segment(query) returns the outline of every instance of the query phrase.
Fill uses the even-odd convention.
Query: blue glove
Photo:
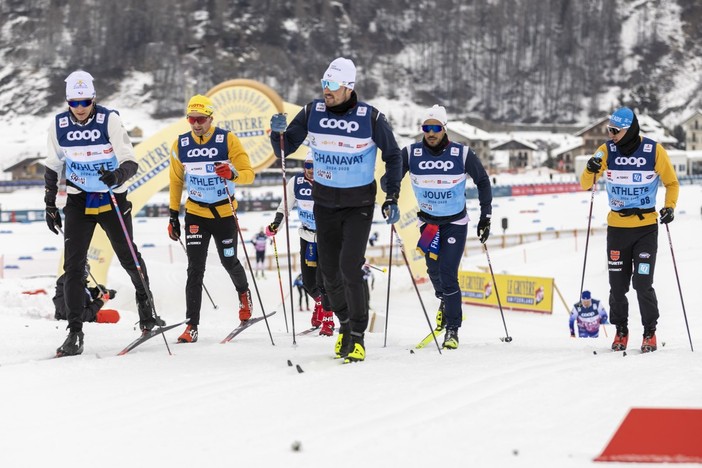
[[[287,125],[286,117],[285,114],[280,113],[274,114],[271,118],[270,125],[273,132],[281,133],[285,132]]]
[[[381,210],[383,215],[386,219],[386,224],[394,224],[399,220],[400,216],[400,212],[397,204],[397,200],[393,198],[388,198],[383,204]]]

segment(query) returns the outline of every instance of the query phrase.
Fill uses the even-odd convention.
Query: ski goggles
[[[434,132],[435,133],[439,133],[443,130],[443,126],[441,125],[422,125],[421,128],[424,133]]]
[[[186,118],[191,125],[196,124],[196,123],[201,125],[205,123],[206,123],[209,118],[208,116],[187,116]]]
[[[313,162],[309,161],[305,161],[303,166],[305,170],[306,169],[313,169]]]
[[[335,91],[339,90],[341,86],[346,86],[353,83],[354,82],[339,82],[328,80],[321,79],[321,83],[323,91],[326,88],[330,90],[331,91]]]
[[[86,99],[82,100],[71,100],[67,101],[68,105],[72,108],[76,108],[80,106],[87,108],[93,104],[93,99]]]
[[[617,135],[622,129],[616,127],[612,127],[608,126],[607,129],[608,132],[612,135]]]

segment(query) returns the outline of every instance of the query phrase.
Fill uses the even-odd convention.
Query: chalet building
[[[552,151],[551,155],[556,161],[555,169],[561,172],[575,172],[575,161],[576,157],[584,154],[584,142],[582,137],[577,137],[575,140],[559,147]]]
[[[491,146],[491,152],[496,159],[502,154],[507,156],[506,159],[508,161],[507,168],[510,170],[517,170],[530,168],[535,166],[534,161],[534,153],[538,150],[537,146],[524,140],[512,138],[510,140]]]
[[[578,151],[577,155],[593,155],[601,144],[609,139],[607,128],[609,120],[609,116],[605,116],[597,120],[581,130],[575,133],[575,136],[581,137],[583,142],[582,146]]]
[[[10,174],[10,179],[15,181],[38,180],[44,180],[45,165],[41,161],[44,159],[40,157],[29,157],[31,158],[26,158],[5,169],[4,172]]]
[[[683,121],[681,125],[685,134],[685,149],[689,151],[698,151],[702,150],[702,111],[698,110],[691,116]]]

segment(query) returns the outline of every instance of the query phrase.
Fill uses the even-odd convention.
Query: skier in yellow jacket
[[[192,130],[179,136],[172,146],[170,162],[170,217],[168,229],[169,237],[177,242],[181,235],[179,216],[181,199],[184,185],[186,186],[187,198],[185,205],[185,241],[188,259],[186,290],[186,316],[189,320],[185,331],[179,336],[178,341],[188,343],[197,342],[202,295],[203,280],[210,237],[214,237],[221,263],[229,275],[237,291],[240,300],[239,319],[244,322],[251,317],[252,301],[245,270],[237,258],[237,227],[230,202],[231,195],[234,209],[238,206],[234,196],[235,184],[251,184],[255,177],[248,155],[236,135],[213,125],[214,106],[208,96],[196,95],[189,100],[186,117]]]
[[[667,152],[660,144],[648,138],[640,136],[637,118],[631,109],[624,107],[612,113],[607,129],[611,139],[599,147],[594,156],[588,160],[587,165],[580,178],[581,187],[591,189],[598,177],[604,174],[610,209],[608,217],[607,241],[610,293],[610,322],[615,325],[617,330],[612,347],[615,351],[625,351],[628,340],[628,301],[626,296],[631,282],[637,294],[643,329],[642,352],[656,351],[657,347],[655,334],[659,313],[653,282],[658,243],[658,214],[655,209],[657,189],[660,181],[666,187],[664,205],[660,212],[660,222],[664,224],[672,222],[679,193],[679,183]]]

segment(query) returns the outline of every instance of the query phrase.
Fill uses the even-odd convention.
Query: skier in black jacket
[[[307,138],[314,157],[314,182],[312,191],[317,229],[319,257],[324,283],[332,308],[340,323],[339,334],[335,348],[336,356],[348,362],[365,360],[364,332],[368,324],[368,298],[364,288],[363,266],[372,220],[377,189],[374,176],[377,150],[382,150],[382,159],[385,163],[386,197],[382,210],[387,222],[393,225],[400,217],[397,201],[399,196],[402,164],[399,148],[385,116],[369,104],[359,101],[355,91],[356,69],[351,59],[337,58],[329,65],[321,80],[323,97],[305,105],[288,126],[284,114],[275,114],[271,120],[271,142],[277,156],[281,157],[281,139],[286,154],[293,153]]]

